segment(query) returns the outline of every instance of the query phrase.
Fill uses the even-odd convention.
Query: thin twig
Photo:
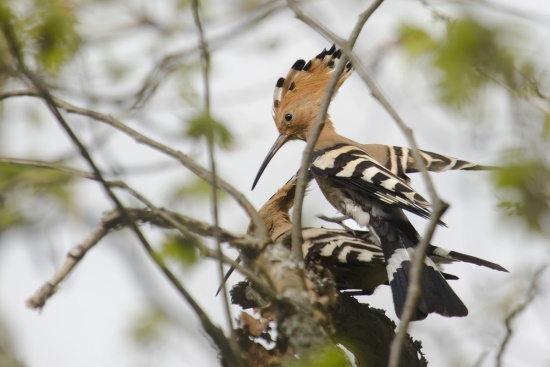
[[[212,197],[212,212],[214,228],[214,239],[219,258],[218,265],[219,277],[223,292],[222,296],[224,308],[229,329],[232,335],[234,335],[234,330],[232,322],[232,318],[226,286],[224,279],[224,268],[221,259],[224,255],[222,249],[219,234],[219,222],[216,167],[214,147],[215,139],[215,131],[211,130],[206,134],[206,141],[208,149],[208,156],[210,168],[212,175],[211,193]],[[198,0],[192,0],[192,11],[194,20],[198,35],[204,93],[204,113],[207,119],[211,119],[210,102],[210,83],[209,79],[210,67],[210,55],[206,39],[200,17]],[[233,347],[235,356],[238,356],[237,347],[234,343],[234,338],[230,338],[230,343]],[[242,361],[239,362],[242,366]]]
[[[513,332],[511,324],[515,319],[518,316],[529,306],[536,296],[538,294],[537,289],[537,284],[544,271],[548,268],[548,264],[545,264],[538,269],[533,275],[530,284],[530,286],[527,292],[526,299],[512,310],[505,319],[504,322],[506,329],[506,333],[501,343],[498,353],[497,352],[495,367],[502,367],[502,359],[505,352],[508,344],[513,334]]]
[[[54,96],[51,96],[52,101],[60,108],[67,112],[89,117],[100,122],[102,122],[126,134],[137,142],[145,145],[175,159],[198,176],[212,185],[213,183],[212,173],[197,163],[187,155],[181,152],[168,147],[140,133],[126,125],[119,120],[109,115],[103,114],[96,111],[81,108],[68,103]],[[269,241],[264,223],[258,213],[244,195],[222,179],[217,177],[216,181],[217,187],[224,191],[234,198],[237,202],[242,207],[253,222],[257,237],[262,240]],[[4,99],[12,97],[25,96],[39,97],[38,93],[34,90],[18,90],[14,91],[0,92],[0,101]]]
[[[372,95],[386,110],[398,125],[405,136],[411,148],[412,155],[415,160],[416,166],[422,176],[428,191],[432,205],[432,212],[428,225],[420,242],[416,246],[411,265],[409,289],[407,291],[407,297],[401,317],[401,321],[399,325],[399,329],[391,346],[390,353],[389,367],[398,367],[400,362],[409,324],[419,299],[421,290],[419,284],[424,269],[423,265],[429,244],[439,221],[444,213],[448,209],[449,205],[440,198],[428,173],[425,162],[420,155],[418,145],[414,136],[414,132],[403,120],[392,105],[385,96],[365,68],[354,55],[352,61],[354,62],[357,72],[370,89]]]
[[[50,169],[54,169],[63,172],[76,176],[84,178],[94,180],[98,179],[91,173],[79,170],[71,167],[63,166],[53,162],[48,162],[37,160],[25,159],[9,157],[0,157],[0,164],[4,164],[17,165],[40,168]],[[110,185],[113,186],[117,186],[111,180]]]
[[[50,297],[55,293],[59,286],[84,257],[88,251],[112,230],[121,229],[127,226],[120,211],[114,211],[107,214],[96,228],[82,242],[71,249],[68,253],[65,261],[57,270],[50,280],[38,289],[27,301],[27,305],[32,308],[42,308]],[[213,226],[181,214],[153,207],[151,210],[143,209],[127,208],[127,210],[136,221],[153,224],[162,228],[177,229],[185,233],[191,232],[206,237],[213,237],[214,232]],[[254,272],[225,256],[219,258],[218,253],[205,246],[200,242],[193,242],[203,256],[217,260],[232,266],[251,281],[255,288],[259,290],[265,296],[270,299],[275,299],[276,296],[271,287],[267,286]],[[255,239],[248,236],[239,236],[219,227],[219,237],[223,242],[227,242],[240,249],[247,249],[254,246]]]
[[[344,55],[341,60],[334,69],[334,73],[326,88],[322,98],[319,113],[303,153],[302,159],[297,181],[295,202],[293,212],[292,250],[296,260],[303,261],[302,248],[303,239],[302,236],[302,225],[301,221],[303,201],[304,200],[307,183],[307,172],[310,165],[314,147],[324,126],[329,106],[338,81],[345,67],[346,61],[346,55]],[[351,50],[366,22],[374,12],[381,4],[384,0],[376,0],[367,10],[360,15],[348,39],[346,45]],[[288,0],[288,5],[295,14],[297,18],[308,24],[315,21],[303,12],[298,5],[296,0]]]
[[[106,220],[103,220],[82,242],[71,249],[68,253],[65,261],[62,265],[47,282],[38,289],[26,302],[27,306],[34,309],[39,309],[43,307],[48,299],[57,291],[60,283],[64,280],[90,249],[100,241],[110,230]]]
[[[183,233],[192,232],[203,236],[214,237],[214,227],[185,216],[158,208],[153,207],[151,212],[166,221],[170,228],[174,228]],[[260,292],[267,297],[272,300],[276,299],[277,295],[273,290],[272,286],[267,284],[259,278],[257,274],[245,266],[223,254],[220,255],[216,249],[214,251],[198,242],[199,250],[204,256],[212,258],[229,265],[233,267],[249,279]],[[261,248],[257,246],[257,241],[254,237],[246,236],[240,237],[233,235],[228,238],[229,231],[224,230],[220,227],[217,227],[218,235],[221,241],[226,241],[233,246],[240,250],[250,250],[253,246],[255,254]],[[190,223],[200,223],[199,227]]]
[[[132,107],[135,108],[142,108],[153,95],[166,77],[175,70],[180,67],[183,59],[193,56],[197,49],[195,46],[164,56],[161,60],[156,63],[145,79],[141,88],[136,94],[136,100]],[[277,0],[271,0],[260,5],[254,14],[249,14],[243,17],[244,21],[232,28],[223,32],[219,35],[212,36],[209,43],[210,49],[228,46],[228,41],[258,24],[262,24],[262,21],[284,8],[284,5]]]
[[[214,236],[213,227],[206,223],[181,214],[158,208],[140,193],[125,182],[120,180],[112,181],[107,180],[106,183],[111,187],[124,189],[151,210],[130,209],[137,220],[146,221],[161,227],[181,229],[178,225],[184,226],[189,231],[202,236],[210,237]],[[96,181],[98,180],[93,174],[65,166],[61,166],[57,164],[43,161],[14,158],[0,157],[0,164],[10,164],[58,170],[64,172],[80,177]],[[232,233],[218,226],[219,230],[219,237],[222,242],[226,242],[237,249],[250,251],[252,249],[257,252],[263,248],[264,242],[258,241],[255,237],[247,235],[241,236]],[[199,248],[200,252],[212,257],[208,248]],[[227,261],[224,255],[223,260],[230,265],[234,264],[235,260]],[[261,289],[266,295],[275,296],[267,290]],[[156,220],[151,214],[157,215],[160,219]],[[250,272],[242,275],[250,276]],[[239,267],[241,273],[244,271]],[[260,284],[259,287],[263,288]]]
[[[0,164],[4,164],[19,165],[47,169],[52,169],[67,173],[75,176],[92,180],[99,181],[99,178],[92,173],[83,171],[70,167],[60,165],[56,163],[43,161],[8,157],[0,157]],[[138,200],[148,206],[150,203],[142,194],[128,185],[125,181],[119,180],[103,180],[110,188],[118,188],[126,190],[128,192]]]
[[[215,342],[223,356],[228,358],[227,361],[228,365],[239,365],[241,359],[239,355],[234,353],[234,349],[231,341],[225,335],[223,331],[212,322],[206,313],[195,300],[189,292],[185,289],[181,283],[163,262],[161,257],[156,254],[150,246],[144,246],[151,258],[168,278],[178,291],[183,296],[200,319],[202,327],[205,331]]]
[[[339,224],[342,227],[347,231],[351,230],[352,229],[343,223],[344,221],[352,218],[351,216],[347,215],[345,215],[337,217],[330,217],[323,215],[317,215],[317,218],[327,222]]]
[[[449,0],[446,4],[450,4],[454,3],[460,6],[464,6],[471,7],[476,6],[490,10],[495,12],[495,13],[499,12],[504,15],[516,17],[521,18],[535,22],[540,23],[545,26],[548,26],[548,20],[546,15],[541,12],[537,13],[529,12],[502,4],[502,2],[493,2],[486,0],[482,1],[456,0]]]

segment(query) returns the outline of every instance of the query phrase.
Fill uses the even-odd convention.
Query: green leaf
[[[181,198],[190,199],[207,199],[211,197],[212,193],[212,186],[207,182],[200,178],[196,177],[191,182],[179,187],[171,196],[171,199],[174,200]],[[218,189],[217,194],[218,199],[221,200],[225,199],[227,197],[226,193]]]
[[[512,163],[495,172],[498,187],[508,190],[514,195],[514,200],[505,200],[499,206],[506,209],[506,213],[521,216],[524,220],[530,230],[541,231],[546,230],[547,225],[543,223],[550,213],[550,170],[539,161],[529,160],[525,160]]]
[[[136,342],[143,344],[149,344],[156,341],[161,337],[162,329],[169,321],[167,315],[161,310],[157,308],[154,308],[137,317],[132,326],[130,333]]]
[[[0,0],[0,31],[1,29],[0,38],[0,70],[8,70],[12,67],[13,59],[11,55],[12,51],[19,53],[23,47],[20,35],[23,33],[19,20],[12,11],[8,5],[6,0]],[[2,72],[0,75],[0,82],[4,82],[7,79],[9,74]],[[5,37],[9,37],[14,44],[15,50],[11,50]]]
[[[16,226],[21,225],[25,223],[25,218],[21,214],[10,209],[4,206],[2,194],[0,194],[0,235],[2,230],[10,228]]]
[[[503,84],[511,88],[516,88],[515,71],[515,60],[505,47],[500,44],[499,40],[504,38],[511,32],[503,29],[486,27],[472,18],[465,18],[449,23],[444,36],[437,39],[431,38],[426,31],[412,26],[401,26],[400,30],[401,42],[408,54],[413,57],[423,57],[429,60],[427,71],[431,79],[436,78],[437,94],[441,101],[449,107],[459,110],[477,101],[477,97],[483,87],[491,83]]]
[[[300,360],[295,360],[284,363],[285,366],[292,367],[304,367],[308,366],[325,367],[346,367],[350,366],[350,362],[343,350],[332,345],[328,345],[328,346],[313,350],[300,357]]]
[[[400,39],[401,43],[412,57],[416,57],[424,55],[429,52],[432,52],[436,44],[436,43],[427,32],[419,28],[409,25],[402,25],[399,31]]]
[[[193,236],[173,235],[169,235],[162,245],[161,255],[165,258],[170,258],[179,262],[182,266],[187,267],[194,265],[199,260],[199,253],[198,249],[202,244],[198,237]]]
[[[186,134],[191,137],[198,138],[206,137],[209,142],[213,142],[225,149],[229,149],[233,142],[233,137],[231,133],[225,125],[211,117],[210,115],[203,113],[188,121],[188,127]]]
[[[46,71],[54,73],[58,71],[64,63],[70,59],[77,51],[80,42],[80,38],[76,31],[76,25],[77,21],[75,15],[67,5],[67,1],[59,0],[50,0],[46,1],[36,1],[36,6],[35,19],[36,25],[29,31],[37,48],[35,56],[38,62]]]
[[[53,200],[69,209],[73,194],[68,185],[75,177],[65,172],[49,169],[38,168],[20,165],[4,164],[0,164],[0,229],[30,223],[30,218],[20,206],[20,200],[10,200],[11,195],[20,194],[28,197],[34,200],[39,200],[43,202],[47,200]]]
[[[23,165],[5,164],[1,163],[0,166],[0,192],[9,191],[16,187],[33,187],[34,190],[39,191],[47,191],[52,189],[53,187],[70,183],[74,178],[74,176],[65,172],[53,169],[41,168],[37,168]]]

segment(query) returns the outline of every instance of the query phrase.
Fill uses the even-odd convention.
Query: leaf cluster
[[[436,92],[437,96],[444,105],[459,110],[474,102],[482,88],[495,81],[502,83],[512,88],[516,88],[515,69],[516,60],[513,55],[501,41],[509,30],[502,28],[490,28],[472,18],[464,18],[448,23],[443,36],[437,37],[426,30],[412,25],[403,25],[399,31],[399,41],[410,57],[427,60],[429,78],[435,80]]]
[[[78,49],[80,42],[80,38],[76,29],[77,19],[67,0],[51,0],[45,1],[35,0],[28,6],[27,11],[18,12],[14,11],[15,7],[7,0],[0,0],[0,25],[4,34],[12,39],[14,47],[10,52],[18,54],[22,57],[29,56],[45,71],[52,74],[58,73],[62,66],[74,56]],[[8,52],[1,52],[0,62],[4,65],[10,64],[11,59]],[[7,51],[8,43],[5,38],[0,37],[0,51]]]

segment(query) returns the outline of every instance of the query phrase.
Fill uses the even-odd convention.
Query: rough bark
[[[355,298],[335,289],[330,273],[318,266],[309,266],[306,272],[306,279],[309,285],[309,294],[314,293],[317,300],[313,302],[315,319],[327,333],[332,345],[341,344],[355,356],[357,366],[384,367],[388,365],[390,345],[395,335],[396,324],[388,318],[383,310],[372,308],[367,304],[361,303]],[[232,303],[239,305],[244,309],[251,309],[254,314],[247,314],[244,310],[239,321],[238,342],[250,366],[275,366],[288,361],[289,356],[293,356],[293,350],[287,341],[294,336],[278,322],[281,318],[291,314],[300,315],[297,313],[287,311],[288,304],[277,302],[270,302],[252,287],[247,280],[234,286],[231,292]],[[421,351],[421,343],[407,336],[401,364],[408,367],[423,367],[428,365]],[[308,325],[300,324],[300,320],[295,320],[301,329],[309,329]],[[272,337],[272,328],[277,328],[276,337]],[[318,326],[312,330],[320,330]]]

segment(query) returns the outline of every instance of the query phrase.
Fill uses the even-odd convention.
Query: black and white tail
[[[379,239],[387,262],[386,268],[389,282],[392,292],[396,315],[400,318],[402,314],[407,295],[410,278],[411,259],[414,252],[414,248],[418,242],[418,234],[408,221],[393,221],[373,216],[370,221],[369,226]],[[437,313],[449,317],[455,316],[462,317],[468,314],[467,308],[449,285],[431,258],[426,257],[422,277],[420,282],[421,296],[414,314],[412,320],[421,320],[431,313]]]

